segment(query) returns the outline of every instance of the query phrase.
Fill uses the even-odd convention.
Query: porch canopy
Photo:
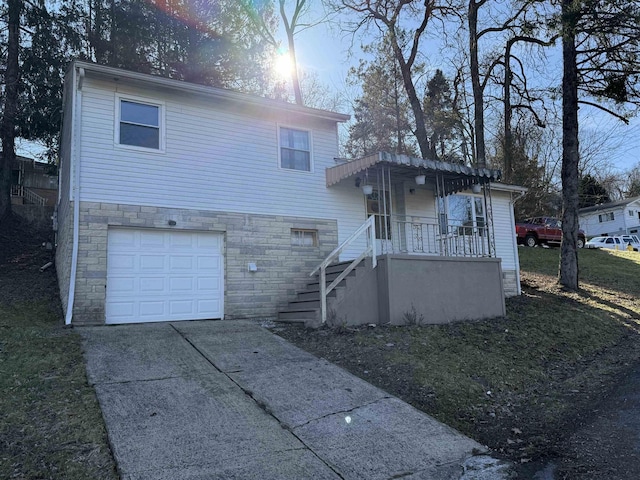
[[[474,185],[483,185],[500,180],[501,174],[500,170],[484,168],[474,168],[463,165],[433,160],[428,160],[401,154],[395,154],[384,152],[380,152],[361,158],[347,161],[326,169],[326,181],[327,187],[340,183],[344,180],[379,166],[386,166],[390,175],[410,178],[421,174],[436,177],[438,186],[438,192],[440,196],[445,196],[469,189]]]

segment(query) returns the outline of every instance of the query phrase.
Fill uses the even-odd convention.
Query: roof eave
[[[282,111],[320,118],[337,122],[345,122],[350,119],[350,115],[291,104],[275,100],[215,87],[200,85],[174,79],[147,74],[81,61],[73,61],[71,68],[82,68],[87,73],[92,73],[96,75],[113,79],[126,79],[134,82],[158,86],[216,98],[221,98],[236,102]]]

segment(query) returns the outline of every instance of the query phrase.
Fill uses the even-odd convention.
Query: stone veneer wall
[[[79,249],[73,324],[103,324],[105,320],[105,304],[107,265],[107,233],[109,227],[157,228],[179,230],[214,231],[225,233],[225,288],[224,303],[225,319],[251,318],[274,319],[279,308],[285,306],[306,283],[310,272],[338,245],[337,221],[304,218],[177,209],[105,203],[81,202],[80,209]],[[295,247],[291,245],[291,228],[318,230],[318,247]],[[248,272],[248,262],[257,263],[258,272]],[[70,250],[61,245],[58,254],[62,256],[70,255]],[[176,221],[176,226],[169,227],[168,220]]]
[[[58,283],[63,312],[66,316],[67,305],[69,292],[69,285],[71,270],[71,264],[73,240],[73,202],[66,203],[66,209],[59,208],[57,214],[57,226],[55,260]]]
[[[505,297],[509,298],[518,295],[517,279],[517,275],[515,270],[506,270],[508,271],[503,271],[502,275],[503,281],[503,286]]]

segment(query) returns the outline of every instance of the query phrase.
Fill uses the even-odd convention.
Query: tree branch
[[[629,119],[599,104],[584,100],[578,100],[578,103],[581,104],[588,105],[599,109],[615,117],[622,121],[626,124],[629,124]]]

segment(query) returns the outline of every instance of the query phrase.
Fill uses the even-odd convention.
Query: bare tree
[[[0,222],[11,214],[11,170],[16,157],[15,148],[16,129],[15,120],[17,111],[18,93],[19,53],[20,31],[20,18],[24,4],[22,0],[8,0],[8,38],[6,58],[7,62],[4,76],[5,86],[2,121],[0,127],[0,134],[2,146],[2,155],[0,169]]]
[[[487,4],[487,0],[469,0],[466,17],[469,36],[468,40],[470,77],[471,81],[474,104],[475,155],[478,167],[486,167],[486,150],[484,117],[485,103],[484,92],[493,70],[501,62],[501,58],[494,58],[483,73],[480,72],[479,51],[479,42],[485,35],[515,30],[517,24],[521,23],[521,17],[535,0],[526,0],[510,15],[501,22],[495,25],[480,29],[478,27],[480,8]]]
[[[513,47],[520,43],[545,47],[553,44],[556,38],[546,41],[527,35],[515,35],[507,40],[505,47],[503,63],[504,64],[503,99],[504,111],[503,115],[504,125],[504,166],[503,177],[506,182],[512,181],[514,170],[513,160],[514,156],[512,122],[513,110],[522,109],[528,110],[535,120],[538,127],[544,127],[545,123],[533,107],[534,102],[541,100],[532,96],[527,84],[523,63],[520,59],[512,53]],[[519,74],[520,86],[514,85],[514,79],[515,75],[512,69],[511,60],[515,60],[520,70]],[[513,86],[517,88],[520,101],[514,104],[511,99]]]
[[[321,22],[307,22],[303,21],[303,17],[308,14],[310,3],[306,0],[294,0],[292,11],[288,11],[287,0],[277,0],[279,14],[282,21],[287,39],[288,50],[288,54],[292,64],[291,73],[292,86],[294,91],[295,103],[299,105],[304,105],[303,94],[301,86],[301,81],[297,63],[295,40],[296,34]],[[254,2],[248,1],[243,1],[243,5],[257,32],[269,43],[276,48],[280,48],[280,42],[276,39],[271,27],[265,22],[264,18],[254,6]]]
[[[563,153],[562,170],[563,206],[563,240],[561,246],[559,282],[563,287],[573,290],[578,290],[578,257],[576,243],[578,231],[579,126],[578,121],[578,104],[589,105],[602,110],[628,123],[627,115],[607,107],[597,100],[607,100],[615,102],[619,108],[629,103],[640,105],[640,6],[636,0],[562,0],[560,23],[563,47],[563,79],[562,83],[563,107]]]
[[[397,0],[387,1],[327,0],[326,4],[336,12],[344,14],[351,14],[353,21],[345,21],[345,29],[353,34],[361,30],[365,30],[372,26],[380,31],[380,36],[386,36],[389,42],[396,62],[400,70],[404,88],[413,114],[415,125],[414,133],[418,143],[422,158],[429,158],[430,151],[421,99],[417,92],[413,72],[414,68],[418,65],[418,58],[421,42],[430,21],[438,15],[444,15],[450,10],[444,3],[433,0]]]
[[[626,182],[624,194],[626,198],[640,196],[640,163],[637,163],[633,168],[628,171],[626,177],[627,181]]]

